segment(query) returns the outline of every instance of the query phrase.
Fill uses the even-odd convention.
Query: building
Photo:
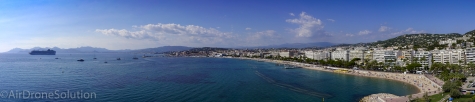
[[[338,60],[349,61],[349,51],[347,50],[335,50],[337,51],[333,51],[331,54],[331,59],[335,60],[340,59]]]
[[[435,50],[431,52],[433,55],[433,59],[434,63],[447,63],[460,65],[464,64],[465,60],[465,53],[462,49],[459,49],[455,50]]]
[[[354,60],[352,59],[358,58],[362,61],[364,58],[364,51],[362,50],[353,50],[349,51],[349,60]]]
[[[384,62],[384,54],[385,50],[374,50],[373,53],[373,58],[371,58],[379,63]]]
[[[432,61],[431,57],[432,59],[432,54],[428,51],[412,51],[411,61],[415,61],[414,60],[423,66],[418,68],[420,69],[418,70],[428,70],[429,66],[430,67],[432,63],[431,59]]]
[[[331,52],[329,51],[316,51],[315,54],[315,60],[327,60],[331,58]]]
[[[289,57],[290,55],[288,51],[282,51],[284,52],[279,52],[279,56],[284,57]]]
[[[466,62],[468,63],[472,62],[475,63],[475,47],[473,48],[468,48],[465,50]]]
[[[396,56],[396,52],[391,50],[389,51],[384,51],[383,60],[384,58],[384,64],[387,65],[392,66],[392,67],[396,65],[396,61],[397,57]]]

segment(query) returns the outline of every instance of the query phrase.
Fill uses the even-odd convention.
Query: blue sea
[[[269,102],[318,102],[322,101],[331,102],[354,102],[368,95],[378,93],[391,93],[397,95],[406,95],[418,92],[416,87],[401,82],[382,79],[340,74],[306,69],[285,69],[281,66],[277,66],[273,63],[261,62],[250,60],[223,58],[199,58],[177,57],[155,57],[132,59],[135,54],[68,54],[46,55],[11,54],[0,54],[0,101],[62,101],[66,102],[75,101],[94,102],[98,101],[127,102],[142,102],[146,101],[163,102],[256,102],[264,101]],[[82,62],[75,61],[82,58],[86,61]],[[95,55],[97,59],[93,60]]]

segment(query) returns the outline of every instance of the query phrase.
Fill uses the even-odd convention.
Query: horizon
[[[475,29],[473,25],[475,14],[471,13],[473,1],[468,0],[450,1],[376,1],[248,1],[149,1],[142,0],[138,1],[61,1],[57,0],[47,1],[0,1],[0,18],[0,41],[0,52],[6,52],[14,48],[29,49],[35,47],[77,48],[82,46],[86,46],[116,50],[154,48],[164,46],[202,47],[207,46],[229,48],[247,46],[263,46],[299,43],[327,42],[341,44],[365,43],[388,39],[405,34],[427,33],[438,34],[458,33],[462,34]]]

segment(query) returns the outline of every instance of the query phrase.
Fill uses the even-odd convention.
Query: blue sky
[[[44,0],[0,0],[0,53],[15,48],[49,47],[72,48],[87,46],[99,47],[111,49],[137,49],[164,46],[181,46],[202,47],[207,46],[218,47],[258,46],[288,43],[328,42],[339,43],[347,43],[370,42],[392,38],[403,34],[422,33],[436,33],[440,34],[453,33],[464,33],[475,29],[475,8],[473,0],[456,0],[452,1],[434,0],[302,0],[192,0],[156,0],[152,1],[138,0]]]

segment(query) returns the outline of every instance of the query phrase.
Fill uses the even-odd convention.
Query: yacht
[[[85,60],[82,59],[78,59],[80,60],[76,60],[81,62]]]
[[[133,58],[134,59],[138,59],[135,54]]]

